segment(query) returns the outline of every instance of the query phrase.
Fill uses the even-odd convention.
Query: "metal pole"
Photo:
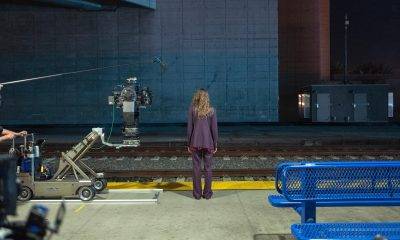
[[[142,63],[155,63],[159,64],[162,70],[168,69],[167,68],[167,64],[162,60],[158,57],[154,57],[152,61],[146,62],[137,62],[124,64],[112,65],[113,66],[100,67],[89,69],[61,73],[49,75],[30,78],[6,82],[0,82],[0,94],[2,89],[2,88],[8,85],[16,84],[26,82],[44,79],[58,77],[75,74],[80,73],[95,71],[104,69],[113,68],[124,66],[133,66],[138,65]],[[0,95],[0,107],[2,102],[1,99],[1,93]]]
[[[344,84],[347,84],[348,82],[348,35],[349,23],[349,19],[347,14],[345,14],[345,40],[344,55],[345,59],[344,70]]]

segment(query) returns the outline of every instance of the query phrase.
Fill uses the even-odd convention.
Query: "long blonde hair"
[[[198,89],[200,90],[197,90],[193,97],[192,102],[193,107],[196,114],[197,114],[198,118],[204,118],[211,115],[213,113],[213,109],[211,106],[209,96],[207,92],[203,89]]]

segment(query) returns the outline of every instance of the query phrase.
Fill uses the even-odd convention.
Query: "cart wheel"
[[[79,198],[83,201],[89,201],[93,199],[96,193],[94,188],[90,186],[84,186],[80,188],[79,188],[78,192]]]
[[[101,192],[102,191],[106,188],[107,184],[107,180],[103,178],[99,178],[101,179],[96,179],[94,182],[93,186],[97,192]]]
[[[22,187],[18,195],[17,199],[20,201],[29,201],[32,197],[33,193],[32,195],[32,191],[29,187],[25,186],[22,186]]]

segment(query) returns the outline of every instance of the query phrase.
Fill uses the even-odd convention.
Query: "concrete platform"
[[[89,204],[67,204],[67,213],[60,234],[52,238],[65,240],[74,239],[96,240],[101,239],[125,240],[130,239],[191,239],[208,240],[213,239],[246,240],[278,240],[290,239],[290,225],[300,221],[299,216],[291,209],[280,209],[270,206],[266,201],[267,194],[274,194],[274,191],[216,191],[213,200],[196,200],[191,197],[191,192],[184,191],[176,192],[169,191],[160,194],[160,204],[155,205],[123,205],[117,204],[113,205]],[[319,222],[330,221],[400,221],[400,207],[375,207],[373,208],[318,208],[318,218]],[[31,202],[19,206],[17,219],[24,219],[31,206]],[[52,214],[48,219],[52,221],[58,205],[49,205]]]
[[[396,145],[400,143],[400,126],[393,124],[355,125],[261,125],[257,124],[223,125],[219,125],[220,146],[244,145],[255,146],[274,146],[280,146],[329,145],[366,144],[383,145],[394,144]],[[185,125],[165,125],[159,126],[155,125],[147,126],[140,127],[141,135],[142,145],[150,144],[169,145],[167,144],[180,145],[186,145],[186,129]],[[36,138],[45,138],[48,143],[75,143],[81,140],[84,136],[90,132],[92,127],[105,127],[103,126],[94,125],[92,126],[46,126],[28,127],[28,130],[37,134]],[[113,130],[111,141],[120,141],[121,126],[115,126]],[[106,137],[110,133],[107,125],[105,129]],[[12,129],[19,130],[25,128],[20,127],[9,127]]]

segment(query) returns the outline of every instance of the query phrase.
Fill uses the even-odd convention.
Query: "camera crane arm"
[[[39,80],[51,78],[64,76],[76,74],[81,73],[89,72],[106,69],[119,67],[126,66],[133,66],[141,64],[151,63],[155,63],[160,65],[161,69],[165,70],[167,68],[167,64],[158,57],[154,57],[151,62],[138,62],[123,64],[114,65],[110,66],[94,68],[88,69],[61,73],[55,74],[42,76],[24,79],[0,83],[0,93],[2,92],[1,91],[5,86],[27,82]],[[0,96],[0,106],[1,104],[1,94]]]

